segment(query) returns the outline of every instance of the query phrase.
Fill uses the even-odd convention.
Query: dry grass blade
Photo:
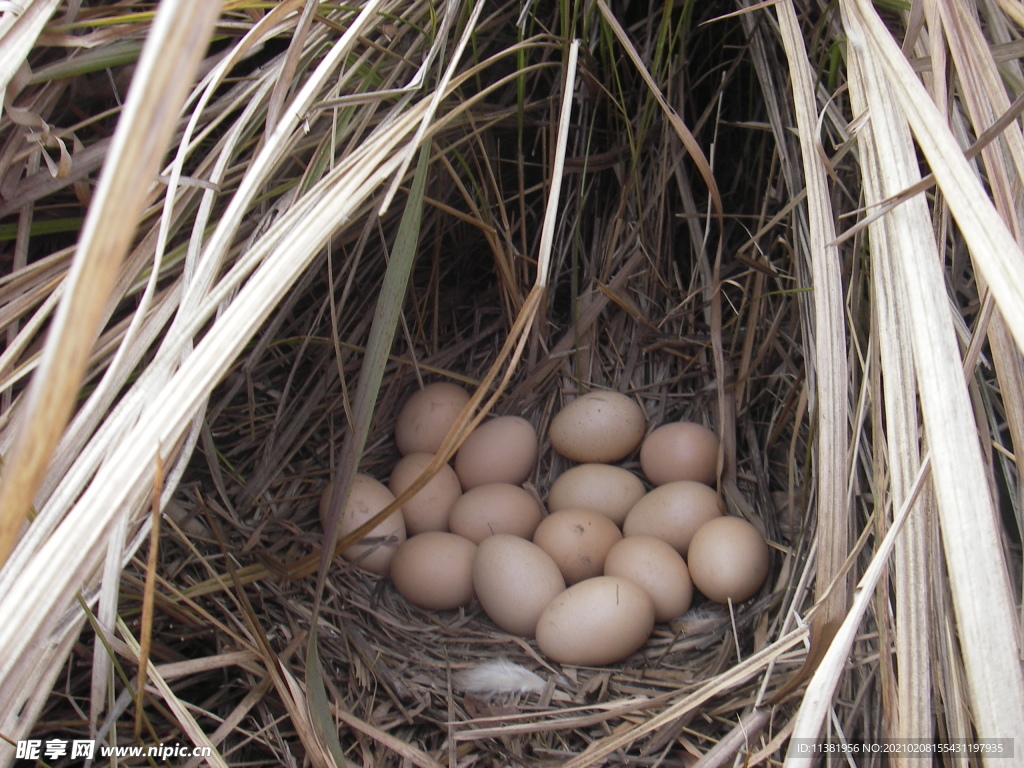
[[[101,322],[120,261],[127,249],[174,125],[219,12],[219,3],[194,4],[169,1],[163,5],[139,64],[135,87],[128,101],[95,200],[83,228],[65,296],[57,310],[39,368],[20,415],[20,429],[0,479],[0,563],[6,561],[67,420]],[[180,50],[181,57],[172,62],[162,55],[166,49]]]
[[[946,123],[874,10],[862,9],[861,16],[864,32],[858,41],[883,63],[883,71],[905,109],[915,137],[930,165],[954,218],[961,229],[978,269],[985,276],[1020,350],[1024,348],[1024,260],[1021,256],[1021,249],[1008,230],[947,127]],[[850,7],[864,8],[859,4]]]
[[[228,764],[207,737],[190,712],[185,704],[176,696],[159,671],[153,663],[147,660],[147,675],[169,708],[179,720],[185,733],[192,739],[194,745],[208,748],[210,753],[205,759],[212,766],[219,768],[228,768]],[[134,655],[137,662],[142,661],[139,644],[125,624],[119,622],[119,629],[125,641],[127,649]]]
[[[141,626],[141,636],[139,640],[139,668],[137,688],[135,697],[136,711],[135,730],[134,734],[136,739],[140,738],[144,716],[145,691],[152,648],[152,629],[156,574],[158,565],[159,545],[159,537],[161,525],[160,508],[160,497],[163,490],[163,471],[158,459],[152,498],[152,514],[150,536],[150,550],[148,556],[142,605]]]
[[[282,65],[280,75],[273,89],[267,109],[266,132],[271,134],[277,125],[281,111],[288,95],[288,90],[292,86],[296,70],[308,36],[317,4],[314,0],[306,0],[298,21],[287,52]],[[298,2],[287,5],[299,6]]]
[[[989,51],[977,19],[957,0],[938,3],[957,77],[963,84],[964,100],[974,133],[984,135],[1007,114],[1013,111],[994,58]],[[1024,243],[1024,223],[1017,205],[1024,173],[1024,136],[1017,121],[1013,119],[998,134],[998,140],[981,147],[986,179],[997,211],[1018,244]],[[977,330],[979,343],[987,335],[1004,402],[1004,411],[1015,455],[1024,455],[1024,365],[1001,313],[997,311]],[[978,290],[983,297],[990,292],[987,283],[979,269]]]
[[[892,499],[884,502],[900,509],[908,496],[920,464],[919,421],[912,344],[901,287],[894,264],[899,255],[889,234],[889,221],[882,215],[870,225],[873,324],[876,330],[872,338],[884,376],[880,385],[884,411],[875,406],[878,444],[884,431],[885,450],[880,444],[875,454],[887,457],[875,467],[878,487],[884,487],[884,475],[888,473]],[[894,738],[929,738],[933,731],[931,670],[935,644],[930,626],[935,605],[929,588],[929,540],[936,532],[930,492],[918,495],[917,509],[911,509],[901,536],[897,539],[894,563],[895,621],[896,704],[890,713]],[[869,120],[857,134],[866,207],[869,211],[884,204],[883,170],[877,166],[878,155],[874,147],[875,135]],[[852,56],[850,68],[852,106],[858,114],[866,114],[860,56]]]
[[[421,750],[379,728],[377,728],[346,711],[340,706],[335,706],[335,714],[339,720],[353,729],[365,734],[400,756],[406,763],[423,768],[442,768],[442,764],[435,760],[428,754]]]
[[[715,211],[720,219],[723,214],[723,207],[717,182],[708,160],[690,130],[663,96],[660,89],[651,76],[636,49],[615,15],[603,0],[597,0],[597,5],[605,21],[609,26],[655,98],[688,153],[696,165],[701,176],[708,188]]]
[[[814,620],[816,631],[811,642],[828,643],[829,628],[847,611],[848,593],[844,578],[838,577],[848,554],[850,519],[847,458],[848,434],[848,380],[843,288],[838,247],[828,245],[835,240],[835,226],[820,140],[812,74],[793,4],[787,0],[776,4],[782,38],[788,59],[807,195],[809,231],[808,255],[814,292],[814,359],[815,405],[817,429],[816,481],[818,497],[816,595],[821,607]]]
[[[842,674],[858,632],[858,627],[871,603],[875,587],[883,574],[905,521],[912,510],[922,486],[930,475],[930,463],[927,456],[922,462],[915,482],[902,506],[894,515],[892,525],[880,542],[855,591],[852,607],[839,628],[819,667],[812,677],[792,730],[792,738],[816,740],[827,717],[838,681]],[[786,758],[786,767],[806,764],[807,757],[792,751]]]
[[[379,210],[382,215],[386,213],[398,188],[399,180],[404,177],[412,161],[413,153],[412,148],[420,145],[437,112],[438,107],[455,74],[477,25],[479,18],[484,6],[482,0],[478,0],[471,13],[448,66],[433,93],[428,107],[424,114],[410,147],[406,152],[396,177],[382,202]],[[447,23],[451,23],[458,5],[450,0],[445,18]],[[437,48],[435,44],[427,58],[427,63],[435,58]],[[444,40],[443,36],[439,36],[438,41]],[[419,72],[424,72],[422,67]]]
[[[43,28],[59,4],[59,0],[30,0],[24,7],[5,9],[0,17],[0,94],[6,94],[9,85],[24,62]]]
[[[545,206],[539,244],[539,251],[535,287],[544,288],[549,284],[551,267],[552,249],[554,241],[557,216],[561,201],[561,194],[569,132],[572,114],[572,100],[575,96],[580,42],[575,39],[570,46],[566,69],[566,79],[563,87],[562,100],[560,108],[551,187]]]
[[[624,729],[620,732],[596,741],[584,752],[564,764],[564,768],[588,768],[599,763],[601,759],[648,733],[675,721],[704,704],[733,685],[738,680],[751,678],[764,669],[770,661],[785,651],[801,643],[807,636],[805,630],[797,630],[781,637],[771,645],[742,661],[717,678],[708,681],[697,690],[641,723]]]
[[[204,245],[202,263],[203,271],[192,284],[190,292],[182,299],[182,308],[175,320],[175,326],[193,321],[196,306],[206,294],[216,275],[226,259],[230,244],[248,208],[271,172],[285,154],[297,130],[304,120],[318,92],[355,45],[359,35],[374,17],[383,0],[371,0],[362,9],[342,36],[331,48],[290,102],[272,132],[267,136],[218,222],[216,228]]]
[[[926,201],[918,195],[889,214],[894,247],[901,255],[896,266],[911,331],[924,422],[934,466],[933,478],[944,549],[972,703],[980,736],[1024,738],[1024,725],[1013,712],[1024,711],[1024,684],[1019,673],[1019,647],[1004,557],[978,439],[978,431],[965,384]],[[864,86],[878,158],[867,161],[882,170],[883,193],[891,195],[920,179],[910,134],[911,127],[930,162],[938,183],[979,262],[998,260],[1018,250],[940,118],[873,9],[858,2],[843,5],[851,45],[865,64]],[[1024,290],[1024,280],[1014,286],[1012,275],[1002,274],[1004,295]],[[976,252],[983,239],[989,247],[1003,247],[1002,254]],[[976,568],[979,558],[995,567]]]
[[[731,732],[694,764],[692,768],[719,768],[734,761],[738,752],[749,752],[752,744],[770,720],[770,714],[767,710],[755,709],[747,713]],[[775,2],[782,0],[771,0]]]

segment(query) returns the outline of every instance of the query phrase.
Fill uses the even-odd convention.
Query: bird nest
[[[586,252],[559,240],[553,250],[563,253],[519,362],[503,385],[483,390],[498,395],[491,413],[524,415],[544,435],[552,414],[581,391],[612,387],[641,402],[651,424],[690,419],[717,428],[722,380],[713,363],[713,345],[734,354],[745,348],[762,350],[744,372],[745,404],[734,417],[743,430],[726,463],[730,512],[751,518],[765,532],[775,551],[771,580],[757,597],[733,607],[702,602],[672,623],[660,624],[641,650],[620,664],[601,668],[559,666],[542,657],[534,642],[500,631],[475,602],[464,610],[436,612],[411,606],[383,579],[337,557],[328,568],[316,632],[323,675],[351,760],[388,763],[388,752],[445,764],[563,762],[613,735],[619,759],[641,763],[704,753],[801,665],[802,633],[791,612],[809,598],[790,583],[806,559],[800,462],[806,449],[797,421],[800,349],[789,348],[750,306],[754,271],[742,261],[722,260],[721,272],[736,283],[736,309],[715,332],[709,321],[711,294],[700,285],[699,254],[688,255],[685,223],[675,220],[672,195],[644,203],[645,190],[619,192],[609,169],[607,191],[592,196],[593,209],[562,208],[565,216],[582,220],[565,231],[572,239],[585,226]],[[211,400],[205,439],[173,502],[192,543],[171,540],[160,552],[174,564],[175,582],[211,611],[229,611],[215,623],[177,611],[165,618],[180,632],[189,627],[190,642],[240,650],[253,640],[225,637],[221,626],[237,622],[237,600],[219,592],[244,590],[271,648],[299,680],[309,673],[297,652],[307,645],[324,531],[317,512],[319,496],[336,471],[351,421],[352,378],[359,373],[374,295],[367,291],[366,304],[339,300],[346,277],[322,261],[315,282],[294,297],[286,325],[269,331],[263,354],[244,357]],[[503,284],[495,261],[531,280],[533,263],[519,254],[493,253],[481,231],[487,226],[451,215],[467,203],[448,193],[428,216],[404,310],[407,324],[392,347],[358,469],[385,482],[399,455],[392,436],[396,414],[406,397],[424,381],[453,380],[474,391],[488,377],[530,284]],[[462,691],[459,673],[500,658],[518,663],[546,680],[544,691],[502,696]],[[661,210],[665,218],[650,225],[676,235],[667,243],[645,245],[642,226],[625,226],[614,210],[649,205]],[[527,486],[541,497],[568,464],[542,439],[541,456]],[[256,681],[235,670],[217,696],[221,708],[250,692]],[[362,254],[361,261],[385,265],[387,242]],[[222,574],[230,561],[239,581],[211,581],[211,568]],[[782,296],[764,300],[761,312],[786,312]],[[499,207],[509,190],[496,190],[487,207]],[[499,242],[516,242],[518,231],[497,232]],[[441,183],[428,186],[428,198],[442,197]],[[640,472],[635,453],[622,465]],[[332,324],[332,305],[345,310]],[[732,392],[739,380],[727,372]],[[658,714],[666,721],[647,729]]]

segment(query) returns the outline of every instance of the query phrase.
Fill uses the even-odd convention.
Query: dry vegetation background
[[[1015,459],[1024,439],[1024,259],[1022,237],[1024,9],[1017,0],[779,0],[773,3],[588,1],[124,2],[0,1],[0,333],[0,764],[12,765],[17,739],[86,738],[113,745],[210,745],[209,765],[782,765],[790,737],[842,740],[1008,738],[1023,752],[1021,480]],[[723,436],[720,487],[730,511],[757,523],[773,545],[773,574],[759,596],[733,609],[706,605],[657,630],[644,649],[613,669],[556,667],[525,641],[498,632],[477,607],[439,616],[410,607],[377,578],[328,562],[315,504],[328,478],[363,470],[383,478],[397,455],[390,436],[396,409],[414,386],[430,380],[457,380],[476,393],[462,432],[489,412],[525,414],[543,434],[551,414],[580,391],[609,387],[636,397],[652,423],[681,418],[707,423]],[[466,695],[454,683],[460,670],[499,656],[524,664],[548,681],[544,693],[490,700]],[[565,464],[545,446],[532,482],[541,495]],[[874,756],[855,758],[859,766],[924,763]],[[937,758],[936,765],[984,765],[975,755]]]

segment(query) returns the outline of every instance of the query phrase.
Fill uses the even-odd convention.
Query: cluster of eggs
[[[577,398],[553,417],[548,434],[552,449],[577,465],[562,473],[549,488],[546,514],[540,500],[523,486],[538,459],[538,437],[531,423],[517,416],[501,416],[482,423],[464,440],[451,465],[445,463],[426,485],[343,556],[370,571],[390,577],[397,591],[411,603],[432,610],[450,610],[477,600],[494,623],[509,633],[536,638],[540,650],[556,662],[591,665],[614,664],[642,647],[657,623],[678,617],[689,609],[695,587],[710,600],[740,602],[756,594],[768,575],[769,547],[756,528],[742,519],[724,515],[721,501],[713,486],[717,475],[718,438],[701,425],[683,422],[662,425],[647,435],[644,411],[627,396],[612,392],[594,392]],[[435,383],[416,392],[400,410],[394,434],[401,457],[386,486],[366,474],[357,475],[341,518],[339,535],[348,534],[397,498],[424,472],[470,395],[451,383]],[[640,447],[640,466],[652,490],[634,473],[616,464]],[[325,520],[330,486],[321,501],[321,517]]]

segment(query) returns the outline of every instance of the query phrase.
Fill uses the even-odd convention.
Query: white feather
[[[522,666],[506,659],[499,659],[482,663],[457,673],[454,678],[456,686],[467,693],[478,696],[495,696],[519,693],[542,692],[546,686],[545,681],[539,676]]]

